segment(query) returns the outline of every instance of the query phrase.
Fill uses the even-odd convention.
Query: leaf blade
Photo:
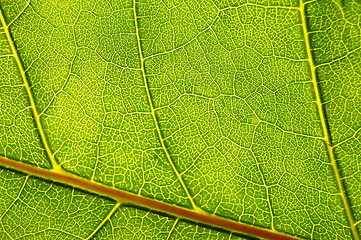
[[[348,238],[349,229],[357,224],[348,224],[343,212],[342,202],[337,196],[343,174],[335,180],[327,153],[333,153],[330,144],[323,145],[320,124],[327,128],[326,116],[319,118],[322,101],[315,91],[319,110],[314,103],[315,95],[309,91],[317,86],[315,68],[310,73],[304,51],[311,57],[311,45],[302,41],[302,26],[306,21],[306,11],[300,19],[298,4],[282,5],[264,5],[256,3],[236,3],[224,6],[201,0],[202,7],[185,2],[178,5],[154,2],[153,10],[145,3],[140,3],[138,35],[134,30],[131,4],[123,2],[116,6],[108,2],[98,7],[73,3],[53,6],[49,3],[32,2],[20,15],[11,13],[17,21],[12,21],[12,31],[24,57],[41,114],[45,130],[55,154],[64,168],[86,178],[150,197],[190,207],[186,199],[190,196],[203,209],[214,214],[309,238]],[[31,29],[29,18],[40,25],[32,34],[39,36],[44,33],[51,48],[45,48],[25,35],[24,29]],[[346,215],[351,216],[351,209],[358,217],[356,181],[346,179],[346,191],[351,190],[351,208]],[[347,145],[346,151],[341,149],[341,160],[353,152],[356,143],[340,139],[336,151]],[[142,67],[136,66],[141,60],[137,57],[141,45],[146,48]],[[44,80],[44,74],[59,73],[52,84]],[[152,94],[152,107],[157,113],[152,115],[147,102]],[[163,161],[171,157],[175,163],[173,168]],[[42,48],[41,53],[29,54],[29,49]],[[166,26],[160,34],[151,26]],[[347,176],[357,176],[357,170],[349,169]],[[55,82],[60,83],[61,87],[51,94]],[[153,14],[155,8],[171,14]],[[336,173],[336,156],[330,160]],[[147,90],[142,80],[146,75],[149,85]],[[357,49],[350,52],[350,56],[358,56]],[[347,202],[349,195],[343,195],[343,203]],[[150,43],[159,36],[163,41]],[[317,18],[317,11],[315,17],[311,12],[309,19]],[[343,159],[340,167],[347,169]],[[185,183],[179,185],[180,175]],[[306,6],[318,5],[310,1]],[[111,45],[119,39],[120,45]],[[350,139],[358,135],[357,129]],[[317,37],[309,40],[316,43]],[[42,68],[49,71],[34,71]],[[335,4],[341,11],[343,6]],[[64,112],[73,114],[67,117]],[[181,34],[182,30],[190,34]],[[356,239],[358,233],[353,230]]]

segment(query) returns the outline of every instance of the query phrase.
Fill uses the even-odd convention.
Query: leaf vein
[[[136,1],[133,0],[133,7],[134,21],[137,40],[138,49],[140,60],[142,76],[147,96],[147,98],[153,120],[160,143],[168,161],[177,177],[189,200],[193,208],[194,209],[200,212],[204,211],[197,207],[181,175],[176,167],[166,146],[159,124],[151,95],[149,88],[149,85],[145,70],[145,58],[143,57],[143,53],[142,49],[140,36],[139,31],[137,11],[136,5]]]
[[[5,16],[2,9],[0,9],[0,20],[2,25],[9,45],[17,66],[19,70],[25,87],[32,111],[33,116],[35,120],[35,124],[37,128],[40,135],[40,139],[49,158],[51,163],[54,170],[58,171],[62,171],[61,167],[55,159],[54,155],[51,150],[47,139],[45,133],[35,102],[35,101],[28,78],[24,69],[23,64],[17,50],[14,42],[11,36],[8,23],[6,23]]]
[[[346,214],[351,230],[354,239],[359,240],[359,235],[356,226],[351,207],[347,197],[345,186],[343,184],[341,175],[337,161],[332,144],[331,134],[326,118],[326,113],[323,107],[323,103],[321,94],[321,90],[319,84],[317,80],[316,69],[317,66],[314,63],[311,47],[311,41],[309,37],[309,33],[307,25],[307,14],[305,8],[305,4],[300,0],[300,15],[302,26],[308,60],[311,74],[312,82],[315,94],[317,109],[319,115],[323,133],[324,137],[324,140],[328,156],[330,159],[336,182],[338,188],[341,196],[343,206],[345,210]]]

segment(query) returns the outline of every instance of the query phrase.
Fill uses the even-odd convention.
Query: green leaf
[[[132,0],[110,1],[27,0],[23,1],[0,0],[0,166],[0,239],[249,239],[253,236],[274,239],[360,239],[361,225],[361,63],[361,4],[358,0],[268,1],[215,0],[185,1]]]

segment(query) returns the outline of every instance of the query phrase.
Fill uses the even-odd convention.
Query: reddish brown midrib
[[[280,233],[272,232],[269,230],[259,228],[236,222],[209,214],[198,213],[191,210],[168,204],[129,193],[93,182],[69,173],[60,173],[32,166],[12,160],[0,157],[0,165],[32,175],[46,179],[48,179],[76,187],[95,193],[109,197],[121,202],[134,204],[163,212],[185,219],[187,219],[213,226],[219,227],[237,232],[251,235],[268,239],[286,240],[297,239]]]

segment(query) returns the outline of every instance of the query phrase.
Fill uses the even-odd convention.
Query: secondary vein
[[[106,218],[110,218],[119,206],[122,204],[141,206],[166,213],[180,218],[203,223],[212,226],[223,228],[235,232],[243,233],[267,239],[278,240],[295,240],[300,238],[275,231],[276,230],[270,230],[244,223],[238,222],[215,215],[209,214],[205,212],[201,213],[195,210],[184,208],[131,193],[89,180],[68,172],[58,172],[53,169],[51,170],[33,166],[17,161],[0,156],[0,165],[18,171],[40,178],[50,180],[68,185],[69,186],[75,187],[97,194],[111,198],[118,202],[108,214]],[[101,224],[106,222],[105,218]]]
[[[346,194],[346,190],[343,184],[336,158],[333,148],[332,143],[330,131],[326,119],[326,114],[322,104],[321,90],[317,81],[316,71],[316,67],[313,60],[310,41],[309,36],[306,19],[305,4],[302,0],[300,0],[300,9],[299,9],[301,17],[303,31],[306,48],[307,56],[307,60],[309,63],[311,74],[312,82],[315,94],[317,108],[321,123],[324,137],[324,141],[326,146],[327,152],[331,162],[332,167],[340,194],[345,211],[346,211],[347,219],[350,225],[351,231],[355,240],[360,240],[359,236],[348,198]]]
[[[53,169],[57,171],[62,171],[60,166],[55,159],[54,155],[51,150],[45,134],[45,132],[36,106],[34,97],[25,71],[21,60],[10,33],[9,26],[6,22],[4,14],[1,8],[0,10],[0,20],[2,25],[13,56],[20,72],[23,83],[25,87],[32,111],[36,126],[40,135],[40,138],[44,146],[44,148],[51,162]]]
[[[89,236],[85,238],[85,240],[89,240],[92,239],[95,234],[98,233],[99,230],[104,226],[106,222],[110,220],[110,219],[114,214],[120,206],[121,204],[121,202],[117,202],[113,207],[111,210],[99,225],[88,235]]]
[[[186,185],[174,163],[165,144],[164,138],[163,138],[157,118],[153,102],[151,97],[146,74],[145,69],[145,58],[143,57],[143,53],[141,45],[140,35],[139,33],[138,18],[136,8],[136,4],[135,0],[133,0],[133,8],[134,20],[136,35],[137,39],[138,49],[140,60],[142,76],[147,96],[148,104],[149,104],[151,113],[156,130],[160,143],[168,161],[176,175],[194,209],[200,212],[203,212],[203,210],[196,206],[192,197]]]

